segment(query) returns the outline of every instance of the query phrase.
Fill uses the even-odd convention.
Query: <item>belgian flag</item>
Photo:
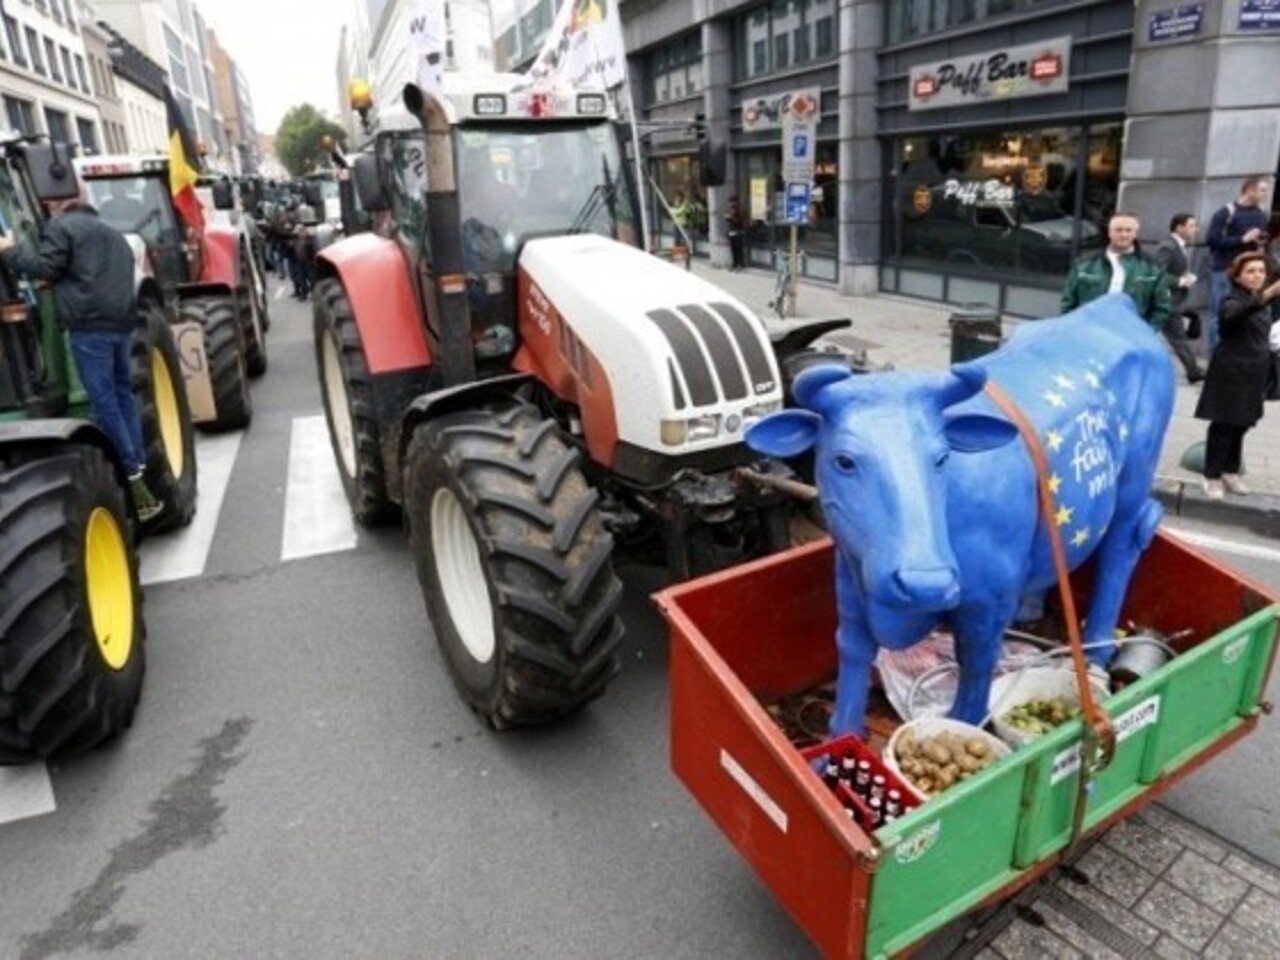
[[[183,115],[171,91],[166,88],[165,95],[169,134],[169,180],[174,203],[187,227],[199,232],[203,231],[204,219],[202,207],[195,191],[198,175],[198,162]]]

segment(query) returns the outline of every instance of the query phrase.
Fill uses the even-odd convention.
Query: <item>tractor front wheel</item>
[[[413,554],[429,617],[455,684],[470,706],[496,729],[547,722],[575,711],[601,694],[618,671],[617,649],[623,630],[617,613],[623,589],[611,566],[612,541],[597,510],[598,493],[585,482],[576,451],[564,443],[554,421],[544,420],[533,407],[522,405],[500,410],[478,410],[444,415],[417,428],[408,451],[405,508]]]
[[[138,405],[145,449],[145,474],[148,486],[163,506],[163,511],[146,525],[146,532],[157,532],[187,525],[195,514],[197,493],[197,468],[194,445],[194,431],[178,353],[163,310],[157,302],[149,300],[140,304],[139,323],[132,345],[132,382]]]
[[[343,487],[355,519],[366,526],[392,519],[397,512],[388,495],[381,446],[381,434],[368,366],[351,306],[339,280],[326,278],[315,285],[313,328],[322,399],[331,441]]]
[[[245,366],[250,377],[258,377],[266,372],[268,364],[266,337],[268,322],[268,307],[265,288],[260,290],[248,250],[241,253],[240,274],[243,281],[237,293],[243,339],[245,346]]]
[[[190,298],[183,301],[181,307],[181,320],[198,322],[204,330],[205,349],[215,408],[215,419],[201,423],[200,428],[211,431],[233,430],[248,426],[253,415],[242,334],[236,312],[236,299],[229,295]]]
[[[124,731],[131,723],[140,697],[145,668],[142,599],[124,494],[113,467],[100,449],[85,445],[9,450],[0,456],[0,487],[5,535],[0,558],[0,763],[18,763],[41,757],[83,751]]]

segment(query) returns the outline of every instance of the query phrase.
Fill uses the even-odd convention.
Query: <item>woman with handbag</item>
[[[1226,491],[1241,496],[1250,492],[1239,476],[1244,434],[1260,420],[1273,366],[1269,340],[1272,321],[1269,303],[1280,295],[1280,280],[1267,285],[1267,260],[1262,252],[1246,252],[1234,258],[1227,272],[1231,287],[1221,302],[1219,314],[1221,343],[1212,356],[1194,416],[1208,422],[1204,475],[1204,493],[1211,499],[1221,499]]]

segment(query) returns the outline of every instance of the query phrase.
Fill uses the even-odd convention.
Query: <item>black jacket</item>
[[[1212,356],[1195,414],[1196,418],[1236,426],[1252,427],[1263,415],[1264,396],[1271,364],[1269,337],[1272,321],[1269,308],[1254,294],[1235,284],[1222,301],[1219,311],[1221,341]]]
[[[13,270],[33,280],[47,280],[53,285],[56,313],[63,326],[71,331],[131,331],[136,323],[134,254],[123,235],[100,219],[93,207],[75,206],[42,225],[37,250],[23,243],[4,254],[6,264]]]
[[[1189,298],[1190,290],[1179,285],[1180,278],[1189,271],[1190,267],[1188,254],[1174,238],[1170,237],[1157,248],[1154,259],[1165,271],[1169,276],[1169,285],[1172,307],[1175,312],[1181,312]]]

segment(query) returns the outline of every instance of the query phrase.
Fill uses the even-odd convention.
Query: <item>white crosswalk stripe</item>
[[[196,516],[188,527],[146,540],[140,548],[142,584],[149,585],[197,577],[203,572],[214,537],[234,463],[238,454],[243,433],[237,432],[214,437],[198,436],[196,447],[198,467],[198,495]]]
[[[325,417],[319,415],[293,419],[284,515],[281,561],[354,549],[359,541],[330,445]]]
[[[46,765],[40,762],[18,767],[0,767],[0,825],[54,812],[57,807],[51,782]]]

